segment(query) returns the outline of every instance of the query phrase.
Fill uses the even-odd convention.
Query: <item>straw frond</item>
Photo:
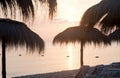
[[[47,0],[49,4],[49,16],[51,20],[55,14],[57,10],[57,4],[56,0]]]
[[[7,10],[10,9],[11,11],[12,16],[13,15],[16,15],[13,10],[13,8],[16,12],[18,9],[17,7],[19,7],[19,9],[23,16],[23,19],[26,19],[30,17],[30,16],[34,17],[35,13],[34,15],[34,8],[37,7],[37,6],[32,3],[37,2],[36,0],[0,0],[0,5],[2,9],[2,11],[3,11],[5,16],[8,16],[6,15],[11,12],[7,12],[9,11]],[[38,0],[39,2],[48,4],[49,10],[49,17],[50,15],[51,19],[56,11],[57,4],[56,0]]]
[[[108,36],[112,43],[113,42],[120,42],[120,29],[118,29],[116,30],[110,34],[108,35],[110,36]]]
[[[97,21],[101,18],[100,17],[96,17],[97,10],[99,6],[99,4],[93,6],[88,9],[87,10],[83,15],[81,20],[80,23],[81,26],[92,27],[97,23],[95,22],[99,22]],[[92,20],[91,21],[91,19],[92,19]]]
[[[68,28],[54,37],[53,44],[58,43],[63,44],[61,43],[66,43],[66,44],[70,42],[74,43],[77,42],[92,43],[95,45],[97,44],[100,45],[103,43],[105,45],[106,45],[110,44],[109,39],[97,29],[95,28],[87,29],[89,28],[85,27],[75,26],[77,27],[72,27]]]
[[[4,39],[6,43],[6,45],[12,47],[16,47],[16,48],[20,46],[26,46],[27,50],[32,51],[30,52],[34,52],[35,48],[36,49],[40,52],[39,53],[44,50],[44,40],[43,42],[42,38],[38,37],[40,36],[38,35],[28,28],[27,25],[24,24],[24,23],[13,20],[7,19],[0,19],[0,40]]]
[[[82,25],[93,26],[98,23],[99,26],[101,26],[101,31],[106,32],[104,33],[109,33],[113,30],[111,29],[116,29],[120,28],[120,1],[118,0],[102,0],[101,2],[89,8],[85,13],[82,18],[81,23]]]

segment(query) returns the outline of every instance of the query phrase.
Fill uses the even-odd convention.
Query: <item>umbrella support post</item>
[[[2,41],[2,78],[6,78],[6,55],[5,48],[6,48],[5,44],[5,40],[3,38]]]
[[[80,58],[81,60],[80,65],[83,66],[83,42],[81,40],[81,45],[80,54],[81,52]]]

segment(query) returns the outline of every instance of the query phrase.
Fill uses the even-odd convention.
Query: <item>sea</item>
[[[67,46],[66,44],[62,45],[52,45],[52,43],[47,43],[47,44],[45,48],[44,54],[38,54],[36,50],[35,53],[30,53],[26,51],[25,47],[20,47],[17,49],[10,47],[6,49],[7,54],[6,57],[7,76],[7,78],[15,77],[20,76],[31,75],[45,73],[60,71],[64,70],[68,70],[79,69],[80,67],[80,43],[75,44],[69,43]],[[104,65],[113,63],[114,62],[120,62],[120,45],[116,43],[115,43],[110,46],[94,46],[94,44],[86,44],[84,48],[84,65],[88,65],[93,66],[100,64],[104,64]],[[1,67],[2,69],[1,63],[1,59],[0,62],[0,73],[1,71]],[[0,60],[1,58],[1,51],[0,53]],[[1,78],[1,74],[0,74],[0,78]]]

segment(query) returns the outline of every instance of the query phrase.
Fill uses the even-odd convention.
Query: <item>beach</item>
[[[29,75],[17,77],[11,77],[14,78],[74,78],[78,72],[78,69],[74,69],[76,70],[71,70],[61,71],[48,73],[40,74]]]
[[[79,71],[79,69],[74,70],[62,71],[50,73],[42,74],[31,75],[18,77],[13,77],[16,78],[76,78],[74,77],[79,78],[120,78],[120,62],[116,62],[112,63],[108,65],[102,65],[104,64],[100,65],[92,66],[93,67],[89,66],[82,66]]]

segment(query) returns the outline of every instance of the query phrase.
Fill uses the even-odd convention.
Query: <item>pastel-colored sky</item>
[[[80,20],[84,12],[90,7],[101,1],[102,0],[89,0],[91,1],[87,0],[57,0],[58,5],[57,6],[58,10],[57,8],[57,12],[56,15],[53,20],[48,20],[47,17],[48,17],[47,14],[48,13],[45,9],[44,7],[40,8],[40,10],[38,10],[38,15],[37,13],[36,18],[34,24],[32,25],[35,25],[30,27],[41,36],[44,40],[48,40],[52,41],[52,40],[56,34],[60,33],[60,32],[69,27],[79,25]]]
[[[90,7],[96,4],[102,0],[89,0],[91,1],[85,0],[57,0],[57,12],[55,17],[54,18],[54,19],[61,20],[66,20],[70,22],[80,21],[81,18],[84,12]],[[42,21],[46,21],[44,20],[48,17],[47,14],[48,13],[44,7],[39,7],[38,14],[36,16],[37,20]]]
[[[58,4],[58,11],[57,18],[66,20],[71,21],[80,21],[81,17],[85,11],[87,9],[93,5],[94,5],[102,0],[57,0]]]

